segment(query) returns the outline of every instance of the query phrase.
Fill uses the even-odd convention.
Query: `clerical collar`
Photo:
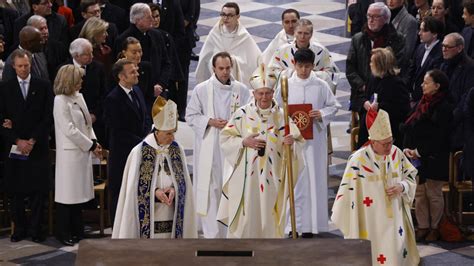
[[[292,35],[286,34],[287,42],[288,43],[292,43],[295,39],[294,35]]]

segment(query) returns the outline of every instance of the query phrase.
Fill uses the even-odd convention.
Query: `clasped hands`
[[[169,206],[172,204],[175,196],[175,191],[174,187],[167,187],[169,188],[156,189],[155,192],[155,197],[161,202]]]
[[[31,138],[27,140],[25,139],[17,139],[15,143],[16,144],[18,149],[21,153],[25,155],[29,155],[33,148],[36,141],[32,138]],[[13,125],[12,121],[9,119],[4,119],[2,126],[5,128],[10,129],[12,129]]]
[[[261,139],[256,138],[260,135],[257,132],[246,137],[242,142],[243,146],[251,148],[257,150],[266,146],[266,141]],[[291,145],[294,143],[294,139],[292,135],[290,133],[289,135],[285,136],[282,144]]]
[[[224,119],[214,118],[210,118],[208,122],[208,125],[220,129],[224,128],[228,121]]]

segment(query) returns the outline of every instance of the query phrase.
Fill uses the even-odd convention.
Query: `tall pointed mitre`
[[[366,116],[366,123],[369,135],[369,140],[383,140],[388,138],[392,136],[391,126],[390,123],[389,116],[387,112],[381,109],[380,108],[378,112],[370,108]]]
[[[249,82],[250,82],[251,87],[255,90],[261,88],[268,88],[273,90],[277,82],[277,77],[274,71],[270,69],[262,63],[254,72],[250,78]]]
[[[156,129],[161,131],[176,130],[177,126],[177,105],[171,100],[167,100],[159,95],[155,101],[152,107],[152,117],[154,126]]]

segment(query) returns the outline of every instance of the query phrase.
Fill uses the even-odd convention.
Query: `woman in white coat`
[[[54,82],[54,91],[55,95],[53,112],[54,116],[56,147],[55,182],[55,197],[57,218],[56,219],[56,237],[62,244],[71,246],[83,238],[84,230],[82,220],[82,204],[94,198],[92,161],[91,153],[101,156],[101,146],[97,143],[89,111],[82,95],[79,91],[81,87],[84,70],[71,64],[60,67]]]

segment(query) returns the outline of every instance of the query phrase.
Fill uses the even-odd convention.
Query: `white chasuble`
[[[262,53],[261,60],[265,65],[269,64],[276,50],[281,47],[292,42],[294,40],[294,36],[287,35],[284,29],[282,29],[275,37],[270,43],[267,47]]]
[[[377,156],[369,144],[358,150],[350,157],[333,206],[331,219],[346,239],[367,239],[371,241],[372,259],[372,265],[418,265],[420,260],[415,240],[414,228],[410,211],[410,207],[414,199],[416,188],[416,178],[417,171],[399,148],[393,146],[389,156]],[[385,189],[398,183],[403,186],[404,190],[401,195],[391,198],[386,195]]]
[[[304,148],[304,153],[306,164],[305,168],[298,179],[295,189],[295,202],[297,231],[301,233],[316,233],[328,231],[328,193],[327,134],[327,127],[334,118],[337,111],[341,106],[325,81],[319,79],[313,71],[309,78],[304,80],[297,77],[295,71],[288,81],[288,104],[312,104],[312,110],[319,110],[322,114],[322,121],[313,119],[312,123],[313,133],[313,139],[307,139]],[[286,231],[292,230],[288,222]]]
[[[184,151],[175,141],[166,147],[160,147],[157,143],[153,134],[149,134],[143,141],[133,148],[127,159],[112,233],[112,238],[160,238],[164,237],[173,238],[197,238],[197,231],[192,186],[187,169]],[[173,186],[176,192],[173,206],[164,206],[155,199],[155,189],[161,186]]]
[[[311,42],[309,47],[315,54],[314,67],[313,69],[318,77],[327,82],[333,92],[334,92],[338,79],[338,75],[339,69],[333,61],[328,49],[321,44],[315,42]],[[296,46],[296,42],[292,42],[294,43],[284,45],[276,50],[274,54],[272,59],[269,64],[269,67],[283,74],[284,73],[290,77],[295,67],[294,54],[298,49]]]
[[[218,212],[218,220],[228,226],[227,238],[282,238],[284,234],[284,228],[286,220],[286,204],[288,196],[288,185],[285,164],[285,154],[283,150],[284,127],[283,111],[275,102],[271,108],[265,110],[257,108],[255,102],[252,102],[236,111],[220,135],[220,143],[226,163],[224,170],[224,183],[221,201]],[[296,140],[293,146],[293,157],[294,183],[299,173],[304,164],[301,150],[304,142],[297,127],[291,122],[290,132]],[[253,133],[259,133],[258,138],[266,140],[265,153],[260,157],[257,150],[242,146],[242,140]]]
[[[241,83],[232,79],[230,85],[223,84],[213,75],[210,79],[202,83],[198,84],[192,93],[190,101],[187,106],[186,115],[186,120],[189,125],[195,132],[193,166],[193,185],[196,198],[196,210],[202,226],[204,237],[209,238],[221,238],[225,237],[226,228],[216,220],[217,211],[222,191],[223,177],[223,160],[219,143],[219,129],[209,126],[208,123],[211,118],[228,120],[233,113],[241,106],[246,104],[250,96],[249,90]]]
[[[252,37],[246,29],[239,23],[235,32],[227,32],[224,25],[219,21],[210,31],[199,55],[199,61],[196,70],[196,82],[200,83],[208,79],[212,76],[212,57],[219,52],[227,52],[232,56],[233,64],[232,74],[235,79],[249,86],[249,79],[254,70],[258,67],[258,63],[261,55],[261,51]]]

